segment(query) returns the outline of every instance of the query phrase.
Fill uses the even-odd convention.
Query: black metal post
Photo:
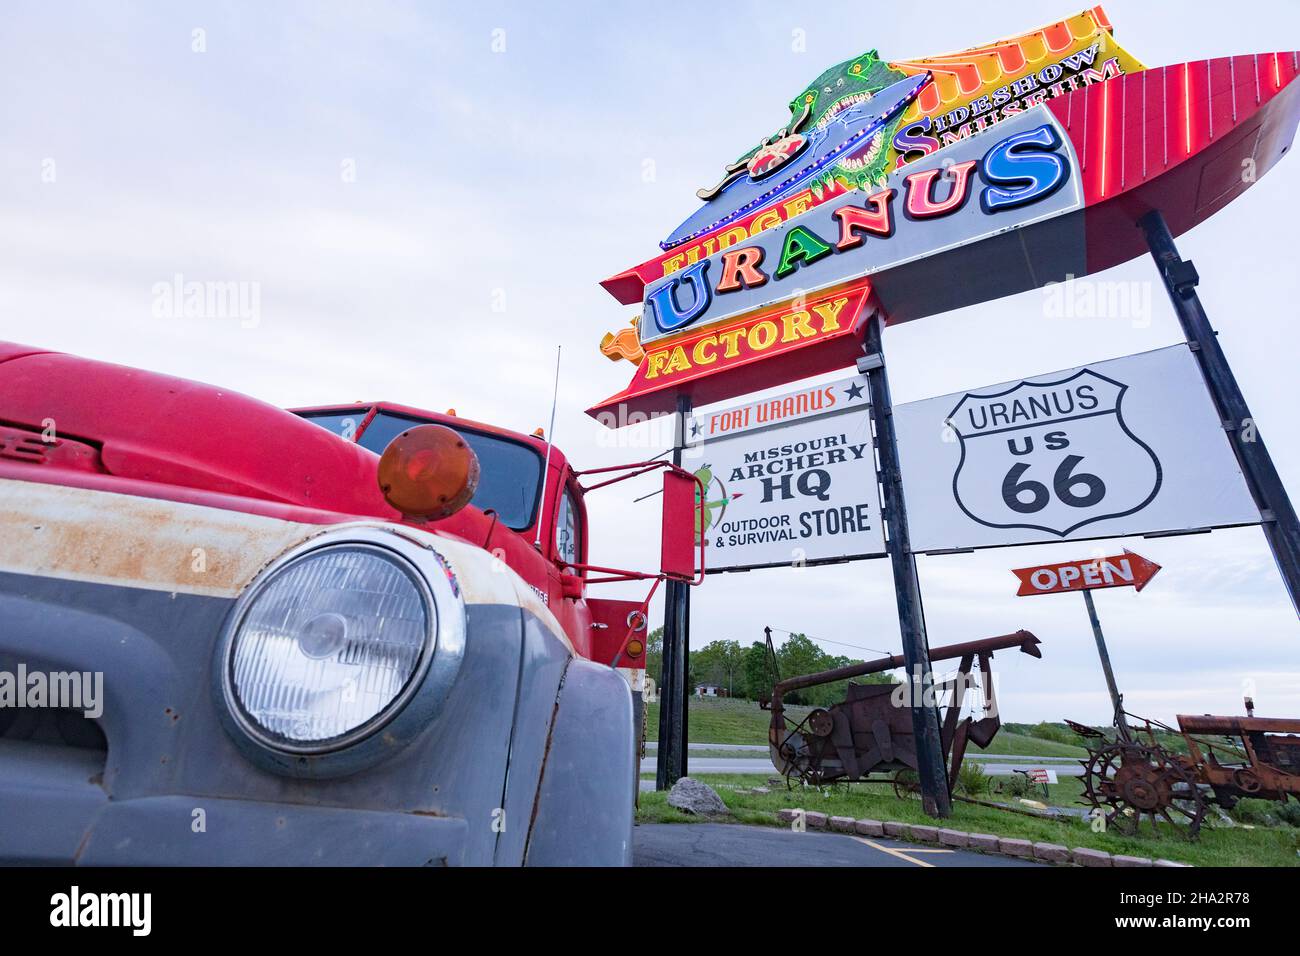
[[[659,736],[656,767],[656,790],[669,790],[681,776],[687,776],[688,704],[686,692],[689,645],[689,612],[690,586],[684,583],[669,581],[665,587],[665,610],[660,701]],[[690,396],[678,395],[672,463],[680,468],[685,440],[685,425],[692,408]]]
[[[1262,516],[1262,527],[1295,610],[1300,614],[1300,523],[1287,493],[1196,292],[1199,277],[1193,263],[1180,257],[1161,211],[1153,209],[1139,221],[1185,335],[1199,363],[1214,402],[1249,487]]]
[[[951,797],[944,763],[929,651],[915,561],[911,548],[889,384],[884,362],[882,334],[883,316],[878,311],[868,322],[865,345],[867,355],[859,363],[859,370],[867,373],[871,399],[871,413],[875,427],[884,497],[884,514],[889,533],[887,545],[893,573],[904,658],[911,691],[912,718],[922,799],[925,812],[934,817],[948,817],[951,813]]]
[[[1090,590],[1085,589],[1082,593],[1102,665],[1113,707],[1115,726],[1122,740],[1129,741],[1131,737],[1123,709],[1122,696],[1119,692],[1093,599]]]

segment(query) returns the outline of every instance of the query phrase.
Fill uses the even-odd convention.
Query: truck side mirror
[[[661,559],[661,570],[668,578],[687,581],[694,579],[696,570],[697,483],[691,475],[679,470],[665,470],[663,474]]]

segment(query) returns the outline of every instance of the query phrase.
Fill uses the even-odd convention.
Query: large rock
[[[708,785],[689,777],[680,777],[671,789],[667,798],[667,804],[688,813],[703,816],[725,816],[730,812],[717,793]]]

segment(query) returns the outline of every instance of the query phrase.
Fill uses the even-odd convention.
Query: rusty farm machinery
[[[1180,826],[1187,837],[1195,840],[1211,804],[1230,810],[1243,796],[1285,802],[1289,797],[1300,801],[1300,719],[1255,718],[1253,701],[1246,699],[1247,716],[1177,715],[1178,730],[1158,721],[1133,717],[1141,724],[1131,727],[1123,711],[1118,711],[1115,726],[1107,731],[1070,721],[1066,723],[1083,738],[1089,756],[1084,762],[1083,801],[1105,816],[1106,826],[1127,834],[1136,833],[1146,819],[1154,830],[1160,821]],[[1180,738],[1188,752],[1184,753],[1172,744]]]
[[[854,683],[853,679],[905,666],[901,654],[809,674],[780,679],[769,632],[768,659],[774,683],[770,700],[769,750],[775,767],[792,785],[796,780],[813,786],[837,782],[892,782],[900,796],[912,792],[917,762],[910,706],[897,704],[894,696],[907,688],[892,684]],[[941,743],[950,786],[955,782],[969,741],[986,748],[1000,728],[993,688],[991,661],[995,651],[1014,648],[1040,659],[1039,639],[1023,630],[1008,635],[933,648],[931,661],[960,660],[958,672],[953,678],[935,684],[936,702],[948,697],[941,714]],[[826,708],[814,708],[799,720],[787,713],[783,697],[796,691],[848,679],[846,700]],[[971,674],[978,661],[983,717],[962,716],[965,693],[973,686]]]

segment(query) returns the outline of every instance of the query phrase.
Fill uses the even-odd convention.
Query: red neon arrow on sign
[[[1126,586],[1132,586],[1139,592],[1160,569],[1160,565],[1126,549],[1121,555],[1012,570],[1021,582],[1016,596],[1025,596]]]

